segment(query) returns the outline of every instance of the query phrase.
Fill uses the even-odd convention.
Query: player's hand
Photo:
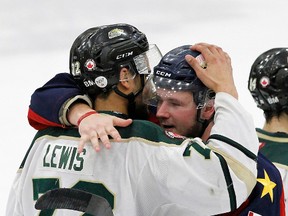
[[[197,59],[190,55],[188,55],[185,57],[187,61],[195,71],[199,79],[209,88],[213,90],[217,93],[218,92],[225,92],[237,98],[238,98],[238,94],[234,83],[232,71],[231,60],[228,54],[222,50],[223,49],[214,45],[203,43],[199,43],[192,46],[191,47],[192,50],[196,50],[200,52],[204,58],[206,63],[206,68],[201,67]]]
[[[121,136],[117,130],[114,126],[125,127],[131,124],[132,123],[132,119],[126,119],[128,120],[123,119],[113,116],[105,114],[101,114],[97,113],[89,116],[82,120],[79,126],[79,132],[81,136],[79,145],[78,146],[78,152],[81,153],[86,143],[90,141],[92,145],[96,152],[100,152],[100,143],[99,145],[100,139],[104,145],[108,150],[111,146],[109,139],[109,135],[110,136],[115,140],[117,141],[121,140]]]

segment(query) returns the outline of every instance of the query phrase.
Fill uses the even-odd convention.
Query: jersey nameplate
[[[83,152],[79,154],[77,151],[77,145],[66,143],[64,146],[63,143],[55,142],[52,141],[45,144],[42,154],[41,170],[51,170],[76,174],[78,173],[82,175],[93,175],[93,164],[95,164],[95,152],[91,149],[86,149],[92,147],[86,146],[83,150]]]

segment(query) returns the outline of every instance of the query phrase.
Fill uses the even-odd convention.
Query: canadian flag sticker
[[[264,76],[260,79],[260,83],[263,88],[267,87],[270,83],[270,79],[268,77]]]
[[[85,63],[85,67],[86,67],[88,71],[93,71],[95,69],[96,65],[95,61],[92,59],[88,59]]]

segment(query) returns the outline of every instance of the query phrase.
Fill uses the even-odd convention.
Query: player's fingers
[[[98,129],[98,134],[99,138],[105,146],[110,144],[110,141],[109,136],[116,140],[117,141],[121,140],[121,137],[118,131],[115,127],[111,126],[107,126],[104,130],[99,131]]]
[[[114,127],[112,127],[108,128],[107,126],[106,130],[107,134],[109,134],[114,140],[119,141],[121,140],[121,136],[117,129]]]
[[[86,142],[87,142],[87,136],[84,135],[80,137],[80,140],[78,146],[78,153],[81,153],[82,152]]]
[[[85,144],[84,143],[80,141],[80,143],[78,145],[78,153],[82,153],[83,149]]]
[[[231,59],[229,55],[227,54],[229,53],[224,52],[225,57],[227,60],[229,65],[230,64],[232,67],[231,63]]]
[[[204,84],[205,85],[210,88],[211,84],[211,78],[209,78],[209,75],[206,70],[208,66],[209,62],[204,64],[207,66],[204,69],[200,64],[197,59],[190,55],[186,55],[185,58],[188,63],[194,70],[197,76]],[[205,61],[206,63],[206,60]]]
[[[110,126],[101,126],[99,127],[96,129],[94,130],[96,131],[91,134],[91,137],[96,135],[95,134],[97,135],[98,139],[100,139],[104,145],[108,143],[109,141],[108,135],[110,135],[107,132],[106,128]]]
[[[185,58],[187,62],[195,71],[197,76],[202,72],[203,72],[204,69],[202,68],[200,64],[197,60],[197,59],[190,55],[186,55]]]
[[[198,43],[192,46],[191,45],[191,50],[195,50],[201,53],[207,61],[208,62],[213,62],[218,59],[220,58],[218,57],[224,55],[222,48],[212,44],[202,43]]]
[[[96,152],[99,152],[100,150],[99,140],[97,135],[93,135],[95,136],[90,137],[90,140],[92,144],[93,148]]]
[[[132,119],[123,119],[116,117],[114,118],[113,119],[113,125],[116,126],[122,127],[126,127],[132,123]]]
[[[111,148],[110,139],[109,141],[108,133],[110,136],[110,134],[103,130],[104,131],[98,132],[98,137],[102,142],[102,143],[107,149]]]

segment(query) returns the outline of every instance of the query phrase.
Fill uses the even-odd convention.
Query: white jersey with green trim
[[[46,210],[36,210],[34,206],[38,198],[47,191],[57,188],[73,188],[88,191],[103,197],[108,201],[112,208],[115,216],[138,216],[213,215],[233,210],[241,205],[247,198],[255,185],[257,173],[255,160],[258,150],[258,139],[255,131],[252,117],[242,107],[236,99],[225,93],[217,93],[215,101],[215,124],[212,129],[210,138],[206,144],[199,139],[187,139],[168,137],[160,127],[146,121],[134,121],[131,126],[119,130],[123,139],[119,142],[112,141],[111,149],[103,149],[97,153],[88,144],[82,153],[77,154],[77,147],[79,140],[79,135],[76,129],[51,128],[38,132],[18,172],[9,197],[6,214],[10,216],[27,215],[82,215],[83,213],[73,210],[64,209]]]

